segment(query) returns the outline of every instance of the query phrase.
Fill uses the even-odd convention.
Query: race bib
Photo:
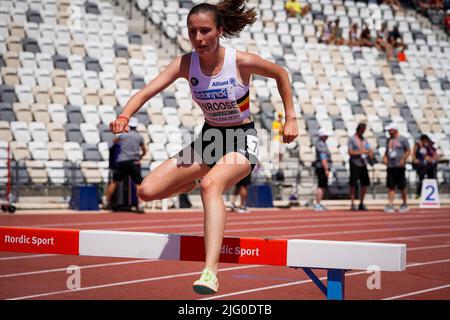
[[[388,154],[390,158],[395,158],[397,155],[395,150],[391,149],[390,149]]]
[[[248,135],[247,137],[246,135],[247,151],[248,153],[253,155],[256,157],[258,157],[259,149],[259,144],[258,137],[250,135]]]

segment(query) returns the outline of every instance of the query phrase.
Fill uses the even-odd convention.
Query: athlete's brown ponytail
[[[235,36],[247,26],[253,24],[256,20],[256,12],[254,8],[247,8],[245,4],[245,0],[221,0],[215,5],[207,3],[202,3],[194,6],[189,12],[188,17],[193,14],[204,12],[210,12],[214,15],[217,27],[223,27],[223,36],[227,38]]]

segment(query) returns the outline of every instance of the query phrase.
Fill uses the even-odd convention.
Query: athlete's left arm
[[[239,51],[237,55],[237,67],[241,76],[246,79],[241,79],[243,80],[250,79],[251,75],[254,74],[260,75],[266,77],[276,79],[278,90],[282,99],[285,111],[285,123],[283,127],[283,143],[289,143],[294,141],[298,134],[298,128],[292,96],[292,90],[287,71],[282,67],[262,58],[256,54],[241,52]]]

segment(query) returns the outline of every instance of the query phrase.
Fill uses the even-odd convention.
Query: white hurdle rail
[[[341,241],[256,238],[241,238],[225,237],[223,243],[219,262],[229,263],[282,266],[296,268],[302,268],[329,300],[343,300],[345,296],[345,272],[352,270],[370,270],[374,267],[380,271],[403,271],[406,267],[406,244]],[[190,261],[205,261],[204,244],[204,238],[200,236],[188,236],[184,235],[137,232],[89,230],[53,229],[0,226],[0,251],[11,252],[54,254],[124,258]],[[325,269],[327,273],[327,286],[322,282],[311,269]]]

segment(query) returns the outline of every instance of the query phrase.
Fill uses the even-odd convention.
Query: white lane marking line
[[[265,217],[253,216],[231,216],[226,218],[230,221],[242,221],[255,219],[259,221],[264,221],[265,219],[295,218],[301,219],[303,221],[308,222],[321,221],[352,220],[386,220],[386,221],[398,219],[406,220],[417,219],[423,218],[430,219],[429,215],[419,213],[406,216],[395,215],[383,216],[363,216],[357,217],[349,215],[345,215],[339,214],[329,218],[310,218],[304,215],[300,216],[295,216],[293,212],[288,214],[282,214],[274,216]],[[103,221],[79,222],[64,223],[42,224],[27,225],[27,227],[62,227],[66,226],[71,227],[76,226],[103,225],[126,224],[135,224],[167,222],[178,222],[195,221],[202,222],[204,217],[194,217],[192,218],[184,218],[162,219],[125,220]],[[449,215],[443,214],[439,214],[439,215],[432,216],[437,218],[446,217]]]
[[[16,256],[4,257],[0,258],[0,261],[16,260],[21,259],[38,258],[43,257],[58,256],[60,255],[52,254],[38,254],[36,255],[30,255]]]
[[[142,260],[124,261],[111,263],[107,263],[90,265],[80,266],[80,269],[87,269],[103,267],[116,266],[122,265],[133,264],[159,261],[157,260],[152,260],[148,259],[150,260]],[[0,279],[2,278],[6,278],[31,275],[48,273],[64,271],[64,272],[68,269],[66,268],[59,268],[55,269],[49,269],[36,271],[19,273],[11,274],[0,275]]]
[[[429,249],[434,249],[445,248],[450,247],[450,244],[445,244],[447,245],[435,245],[431,246],[417,247],[408,249],[408,251],[424,250]]]
[[[446,237],[450,236],[450,233],[442,233],[438,234],[423,235],[413,236],[401,236],[397,237],[381,238],[368,239],[364,241],[382,241],[401,240],[412,240],[426,238]],[[356,241],[361,241],[359,240],[353,240]],[[449,243],[450,243],[450,241],[446,241]]]
[[[427,289],[424,290],[416,291],[404,294],[391,297],[382,299],[383,300],[393,300],[411,296],[421,294],[430,292],[440,290],[447,288],[450,288],[450,284],[449,284],[441,286]]]
[[[101,285],[86,287],[75,290],[68,290],[56,291],[38,294],[26,296],[11,298],[4,300],[19,300],[28,299],[46,296],[68,293],[73,292],[78,292],[97,289],[104,288],[134,284],[160,280],[163,280],[187,276],[200,275],[201,272],[198,271],[196,272],[187,273],[155,277],[135,280],[105,284]],[[248,265],[250,266],[244,266],[219,269],[220,272],[233,271],[233,270],[260,267],[258,266]]]
[[[349,234],[370,233],[381,232],[404,231],[426,230],[445,229],[449,229],[450,226],[430,226],[426,227],[408,227],[404,228],[400,227],[399,228],[379,229],[366,229],[347,231],[330,232],[314,233],[310,233],[283,235],[279,236],[279,238],[291,238],[311,236],[319,236],[338,235]],[[266,238],[272,238],[271,236]]]
[[[285,223],[292,224],[289,226],[263,227],[255,228],[233,229],[228,228],[225,232],[246,232],[261,231],[280,230],[303,229],[335,228],[340,227],[357,227],[362,225],[362,222],[352,223],[325,224],[305,225],[291,225],[296,222],[302,222],[302,220],[294,219],[288,220],[281,220]],[[190,228],[197,227],[202,228],[202,231],[196,231],[194,233],[203,232],[203,223],[195,224],[188,225],[184,224],[178,225],[156,226],[149,226],[108,228],[102,229],[105,230],[128,231],[137,230],[141,231],[144,230],[160,230],[162,227],[167,228]],[[449,222],[448,226],[450,229],[450,218],[445,219],[414,221],[386,221],[386,220],[379,222],[365,222],[362,226],[397,225],[421,224],[426,223],[434,223]],[[278,220],[272,220],[274,221],[258,222],[237,222],[227,223],[227,226],[247,225],[256,224],[274,223],[281,222]]]
[[[282,287],[297,285],[312,282],[312,280],[303,280],[301,281],[293,282],[263,287],[252,289],[241,291],[233,292],[226,294],[199,299],[200,300],[212,300],[226,297],[233,296],[261,291],[273,289],[277,288]],[[419,266],[434,264],[450,262],[450,258],[445,260],[430,261],[422,263],[416,263],[405,266],[408,268]],[[363,274],[367,274],[367,271],[359,271],[357,272],[351,272],[346,274],[346,277]],[[321,277],[320,280],[326,280],[326,277]]]
[[[188,273],[171,275],[150,278],[127,281],[94,286],[82,288],[77,290],[68,290],[56,291],[26,296],[11,298],[5,300],[17,300],[28,299],[71,292],[92,290],[97,289],[118,286],[140,283],[151,281],[163,280],[199,274],[199,272]],[[279,287],[288,286],[310,282],[313,282],[310,280],[303,280],[297,282],[259,288],[249,290],[245,290],[244,294],[245,293],[266,290]],[[406,266],[407,267],[413,267],[433,264],[440,263],[450,262],[450,259],[446,259],[444,260],[437,260],[419,263],[413,263]],[[221,272],[253,268],[262,267],[259,265],[249,265],[247,266],[241,266],[228,268],[224,268],[219,270]],[[226,296],[242,294],[239,292],[235,292],[224,295],[212,297],[211,299],[218,298]],[[357,272],[346,274],[349,275],[353,275],[366,273],[366,271]]]

